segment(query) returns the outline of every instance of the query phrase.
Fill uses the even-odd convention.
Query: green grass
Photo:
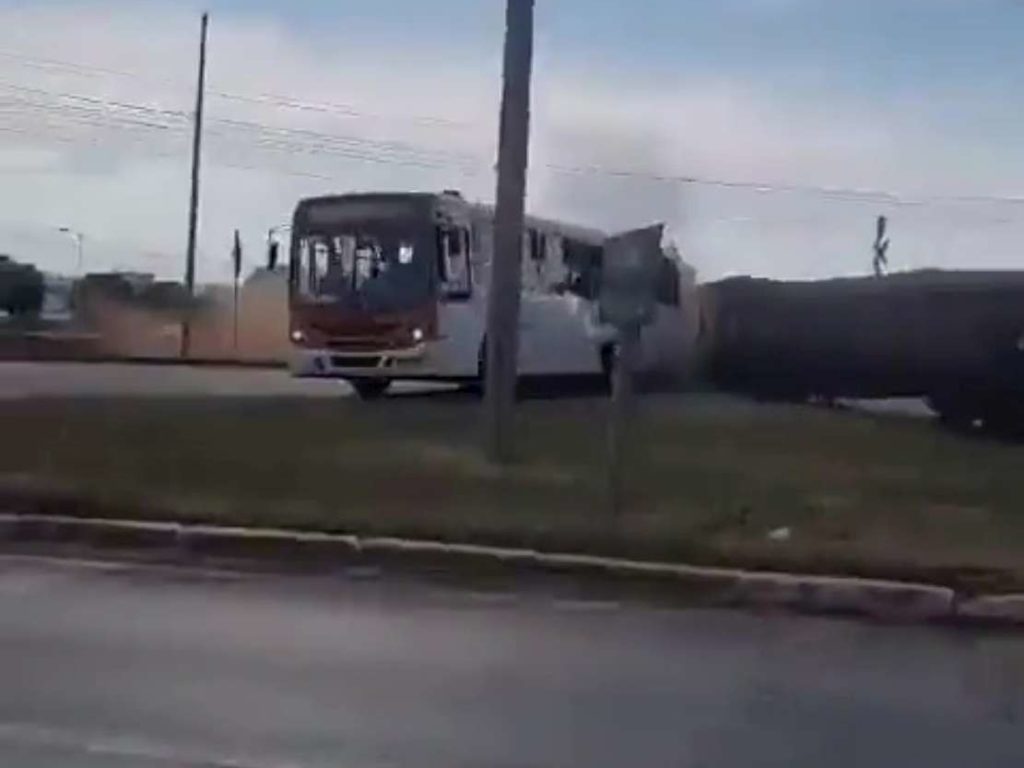
[[[615,521],[607,512],[604,466],[604,402],[599,399],[524,402],[517,427],[519,462],[500,471],[482,460],[479,448],[479,403],[469,399],[393,398],[381,402],[277,400],[36,400],[0,403],[0,502],[89,514],[111,514],[431,537],[762,567],[930,579],[971,587],[1024,587],[1024,512],[1018,504],[1024,447],[955,436],[924,422],[786,406],[759,406],[703,395],[689,398],[655,398],[643,403],[633,434],[625,515]],[[765,534],[781,525],[791,527],[790,541],[772,542]]]

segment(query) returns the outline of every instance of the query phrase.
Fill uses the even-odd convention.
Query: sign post
[[[626,452],[629,441],[627,433],[632,415],[634,373],[642,328],[655,318],[657,280],[662,257],[661,246],[663,224],[627,232],[608,238],[604,244],[601,283],[599,293],[599,314],[601,322],[612,325],[617,331],[612,370],[612,387],[608,429],[608,487],[609,505],[612,516],[618,519],[623,509],[623,483],[627,463]]]

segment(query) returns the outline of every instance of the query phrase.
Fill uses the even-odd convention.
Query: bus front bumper
[[[328,349],[316,349],[293,347],[290,359],[290,370],[294,376],[303,377],[344,378],[384,378],[388,379],[410,377],[429,373],[427,363],[426,346],[421,344],[405,348],[367,351],[344,351]]]

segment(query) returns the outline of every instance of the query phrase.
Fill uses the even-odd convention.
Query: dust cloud
[[[288,313],[286,280],[278,274],[257,273],[238,289],[237,338],[236,335],[233,291],[227,286],[210,287],[201,293],[195,306],[188,309],[150,308],[104,296],[91,296],[86,314],[89,328],[93,333],[98,353],[104,355],[139,357],[176,357],[180,354],[182,329],[187,321],[191,328],[190,358],[277,362],[286,361],[288,349]]]

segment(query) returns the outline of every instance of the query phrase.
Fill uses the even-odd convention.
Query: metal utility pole
[[[205,81],[207,30],[208,26],[208,13],[204,12],[201,18],[201,29],[197,86],[192,151],[191,184],[189,211],[185,282],[188,295],[193,296],[195,279],[195,255],[197,236],[201,146]],[[181,357],[188,357],[190,342],[190,326],[187,318],[182,328],[181,347]]]
[[[232,252],[233,274],[233,349],[236,355],[238,350],[238,304],[239,282],[242,266],[242,248],[239,230],[235,229]]]
[[[602,322],[611,325],[617,331],[612,362],[612,393],[609,416],[608,441],[608,472],[609,506],[614,520],[621,516],[624,505],[624,482],[628,472],[627,452],[630,441],[628,433],[632,414],[635,364],[643,327],[654,321],[660,267],[664,257],[660,245],[664,227],[660,224],[624,233],[606,239],[603,248],[602,278],[598,298],[599,316]]]
[[[58,227],[59,232],[70,235],[74,240],[76,245],[76,261],[75,274],[80,277],[82,276],[84,261],[84,234],[69,227]]]
[[[612,388],[608,427],[608,478],[609,506],[613,518],[619,518],[624,506],[623,480],[626,463],[626,451],[629,444],[629,431],[634,403],[634,377],[636,353],[640,342],[641,326],[637,323],[629,323],[620,329],[612,373]]]
[[[280,245],[277,238],[279,232],[286,231],[291,229],[291,224],[287,223],[283,223],[268,228],[267,237],[267,269],[272,271],[276,269],[278,265],[278,261]]]
[[[522,244],[526,174],[528,158],[530,87],[532,61],[534,0],[507,0],[503,72],[503,86],[499,133],[494,241],[489,288],[484,380],[486,444],[488,457],[495,462],[506,462],[512,457],[511,436],[516,384],[520,298]]]

